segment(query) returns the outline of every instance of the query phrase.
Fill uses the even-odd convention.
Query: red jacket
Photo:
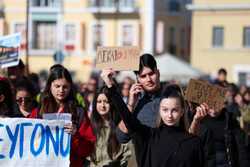
[[[96,136],[95,136],[89,119],[86,112],[84,114],[84,118],[80,125],[80,127],[76,133],[72,137],[71,144],[70,163],[70,167],[83,167],[84,162],[86,157],[90,155],[94,149],[96,140]],[[34,109],[28,117],[31,118],[39,118],[39,111],[38,109]]]
[[[96,136],[94,134],[93,129],[91,125],[90,121],[87,115],[85,113],[85,118],[82,122],[80,127],[78,131],[72,138],[71,152],[70,159],[70,167],[83,167],[84,162],[85,158],[91,154],[94,149],[96,140]]]

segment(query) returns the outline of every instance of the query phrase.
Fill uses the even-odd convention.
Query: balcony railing
[[[122,13],[126,13],[137,12],[137,8],[136,5],[135,0],[89,0],[88,3],[88,8],[89,8],[91,12],[96,13],[94,12],[111,13],[118,12]]]

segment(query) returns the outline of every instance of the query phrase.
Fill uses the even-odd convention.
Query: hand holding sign
[[[202,104],[197,107],[196,106],[196,111],[193,119],[191,123],[189,128],[189,132],[195,135],[198,135],[199,133],[200,128],[200,124],[201,120],[205,118],[208,113],[209,107],[206,103],[202,103]]]
[[[106,86],[110,88],[114,83],[112,78],[115,72],[114,73],[113,69],[109,68],[111,69],[106,69],[102,70],[102,71],[101,75],[100,75],[104,82],[105,82]]]
[[[185,97],[188,101],[200,104],[204,102],[211,108],[215,109],[217,111],[221,110],[224,106],[225,98],[225,92],[226,92],[224,88],[218,86],[212,85],[204,81],[197,80],[191,79],[188,85]]]
[[[70,134],[73,135],[77,132],[77,128],[75,124],[71,123],[68,123],[64,125],[64,128],[65,132]]]
[[[138,47],[98,47],[97,51],[96,62],[96,68],[101,70],[111,68],[116,71],[129,70],[138,70],[139,68],[139,63],[140,51]]]
[[[202,103],[201,105],[196,108],[196,112],[193,119],[194,121],[199,122],[204,118],[205,118],[208,113],[209,107],[206,103]]]

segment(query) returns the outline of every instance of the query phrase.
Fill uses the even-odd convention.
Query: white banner
[[[17,34],[13,34],[5,36],[1,36],[0,39],[0,68],[4,68],[8,67],[15,66],[19,63],[19,54],[21,39],[21,34],[19,33],[15,33]]]
[[[64,132],[64,121],[39,120],[39,119],[13,118],[0,118],[0,166],[3,167],[69,167],[69,160],[70,150],[71,136]]]

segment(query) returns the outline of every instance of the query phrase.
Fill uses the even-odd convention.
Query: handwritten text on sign
[[[188,101],[194,102],[200,104],[204,102],[208,104],[209,107],[215,109],[216,111],[220,110],[224,107],[225,95],[225,89],[221,87],[213,85],[210,84],[204,81],[197,80],[191,79],[188,85],[186,93],[186,96],[185,96]]]
[[[32,119],[18,118],[0,118],[0,167],[21,166],[29,167],[44,166],[61,166],[59,167],[69,166],[70,142],[70,135],[64,132],[64,121],[53,121]]]
[[[138,70],[139,68],[139,62],[140,52],[138,47],[98,47],[97,51],[96,64],[96,68],[101,70],[102,69],[111,68],[117,71],[128,70]]]

